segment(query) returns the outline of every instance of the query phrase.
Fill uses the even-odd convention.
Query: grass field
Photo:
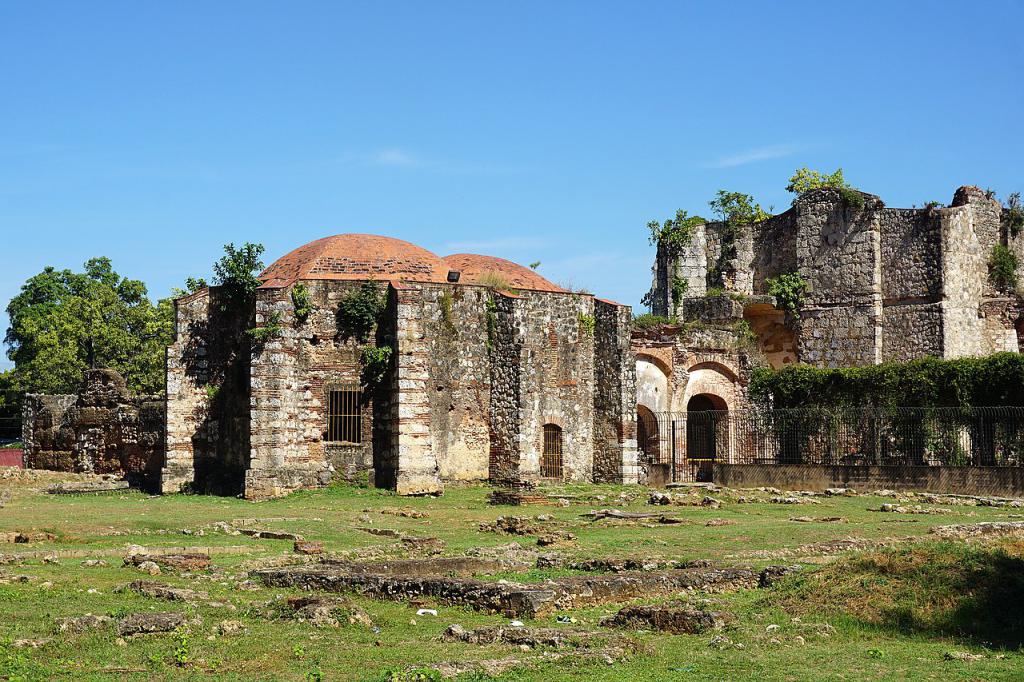
[[[1024,542],[1008,537],[974,543],[928,539],[932,526],[1021,519],[1018,508],[899,502],[939,513],[885,513],[876,510],[894,499],[869,496],[808,498],[813,504],[769,503],[770,494],[753,493],[759,501],[739,502],[734,491],[713,492],[722,508],[649,505],[646,488],[587,485],[542,489],[567,499],[569,505],[487,506],[484,485],[449,489],[442,498],[400,498],[383,491],[347,485],[260,503],[208,496],[50,495],[0,480],[12,492],[0,514],[0,532],[53,533],[55,539],[0,546],[0,554],[29,553],[0,567],[0,679],[253,679],[364,680],[417,679],[407,671],[442,662],[520,658],[499,679],[684,680],[910,680],[1024,680],[1024,656],[1019,651],[1024,620]],[[508,618],[435,603],[416,604],[351,597],[374,623],[320,627],[275,615],[282,600],[298,592],[251,585],[246,571],[277,561],[297,561],[290,542],[228,534],[209,525],[218,522],[294,532],[324,543],[326,551],[355,559],[405,556],[400,540],[360,530],[369,527],[443,540],[445,556],[512,542],[536,551],[536,537],[481,532],[479,525],[503,515],[551,516],[542,526],[572,533],[577,540],[551,549],[571,557],[705,559],[722,566],[802,563],[806,568],[770,588],[689,597],[731,616],[725,631],[694,635],[612,630],[598,623],[622,607],[621,603],[573,610],[574,624],[558,624],[554,615],[527,621],[526,625],[620,633],[636,640],[637,653],[611,664],[594,657],[569,655],[555,660],[551,652],[502,644],[447,643],[439,637],[454,622],[467,628],[508,623]],[[195,603],[162,601],[117,589],[145,575],[120,560],[132,544],[149,548],[202,548],[213,556],[213,569],[184,574],[166,570],[152,580],[210,593]],[[186,613],[190,624],[178,632],[119,638],[112,626],[76,634],[55,632],[55,619],[89,613],[116,617],[155,610]],[[662,511],[683,520],[677,524],[587,519],[583,514],[603,507],[635,512]],[[842,538],[891,540],[892,547],[828,556],[806,545]],[[565,568],[548,568],[488,577],[526,583],[575,572]],[[416,616],[417,607],[437,607],[439,616]],[[223,621],[237,621],[238,631],[223,633]],[[89,559],[104,559],[109,566],[82,566]],[[470,672],[465,679],[485,678],[487,672]]]

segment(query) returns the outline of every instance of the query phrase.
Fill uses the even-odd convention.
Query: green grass
[[[514,542],[533,549],[534,539],[479,531],[479,524],[507,515],[551,514],[550,526],[571,531],[579,540],[559,551],[584,558],[638,556],[760,566],[799,560],[762,557],[751,550],[781,550],[830,539],[923,536],[935,525],[1013,518],[1014,509],[955,507],[945,514],[904,516],[877,512],[881,497],[823,498],[815,505],[736,504],[725,494],[723,508],[663,507],[655,509],[685,519],[680,526],[584,520],[580,514],[600,507],[651,512],[646,488],[574,484],[556,490],[573,498],[571,506],[492,507],[485,504],[486,486],[454,487],[441,498],[399,498],[387,492],[358,487],[335,487],[260,503],[206,496],[153,497],[138,493],[96,496],[54,496],[18,488],[0,514],[0,531],[50,530],[58,535],[55,542],[0,546],[0,553],[43,550],[78,553],[53,565],[31,558],[22,565],[0,566],[0,575],[31,575],[31,582],[0,584],[0,679],[308,679],[383,680],[387,670],[446,661],[539,657],[510,646],[441,643],[437,638],[451,622],[468,627],[509,622],[507,618],[441,605],[439,617],[417,617],[411,605],[352,597],[373,618],[379,633],[358,625],[320,629],[288,619],[271,618],[275,602],[296,592],[282,589],[240,590],[236,587],[256,561],[291,555],[291,542],[228,535],[207,529],[203,536],[181,534],[215,522],[243,518],[286,517],[293,520],[263,522],[261,527],[293,531],[323,542],[329,552],[377,551],[398,556],[400,542],[357,530],[365,525],[445,540],[445,554]],[[1005,543],[999,547],[930,542],[881,552],[859,553],[788,579],[772,590],[706,596],[735,619],[724,635],[743,648],[709,648],[712,635],[684,636],[636,633],[650,652],[619,663],[559,661],[511,670],[501,680],[808,680],[859,679],[1011,680],[1024,678],[1024,660],[1019,652],[1021,572],[1019,546]],[[167,573],[155,579],[198,590],[235,607],[182,606],[115,590],[141,574],[121,566],[120,556],[130,544],[158,547],[214,547],[214,569],[194,578]],[[172,634],[137,637],[121,645],[111,630],[78,635],[53,635],[55,617],[181,609],[203,620],[184,637]],[[600,629],[599,620],[619,607],[609,605],[572,611],[579,628]],[[539,581],[574,572],[561,569],[534,569],[523,574],[507,572],[485,578]],[[984,659],[972,662],[943,661],[946,651],[982,652]],[[222,636],[213,632],[222,620],[241,620],[246,631]],[[13,648],[12,639],[54,637],[39,649]],[[793,522],[793,516],[842,516],[846,523]],[[380,512],[411,508],[428,514],[419,520]],[[108,568],[82,568],[86,558],[106,558]],[[527,624],[557,628],[553,615]],[[734,525],[705,527],[711,518],[734,520]]]

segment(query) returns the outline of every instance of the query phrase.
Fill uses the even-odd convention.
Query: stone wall
[[[160,488],[164,493],[192,489],[230,494],[242,493],[244,476],[249,460],[249,345],[245,330],[253,326],[253,306],[251,302],[230,301],[219,287],[212,287],[178,299],[175,303],[175,337],[167,352],[167,378],[166,441]]]
[[[104,474],[123,474],[132,485],[148,489],[156,487],[163,456],[164,430],[164,400],[158,396],[129,395],[124,381],[116,371],[101,369],[86,372],[81,390],[75,395],[26,395],[23,411],[24,464],[29,468]]]
[[[822,491],[828,488],[849,488],[864,492],[882,489],[947,493],[954,491],[960,494],[1009,496],[1014,497],[1024,495],[1024,469],[1017,467],[894,466],[814,466],[771,464],[735,464],[722,463],[714,465],[714,480],[716,484],[732,488],[752,488],[768,486],[786,490]]]
[[[594,428],[593,479],[598,482],[638,483],[640,475],[636,437],[636,374],[634,357],[631,348],[632,310],[628,307],[595,298],[594,305]]]
[[[702,295],[708,286],[721,286],[742,296],[766,295],[767,279],[788,273],[798,272],[808,284],[799,316],[769,315],[765,309],[747,316],[775,365],[796,361],[824,367],[853,366],[912,359],[930,355],[951,358],[1019,349],[1019,294],[996,291],[988,281],[988,260],[995,244],[1004,243],[1024,257],[1024,236],[1010,234],[1001,205],[977,187],[961,187],[948,208],[887,209],[876,196],[859,193],[863,206],[837,190],[821,189],[800,196],[791,209],[761,223],[741,228],[732,246],[727,245],[729,232],[720,222],[698,226],[692,244],[674,254],[661,249],[656,257],[654,285],[647,297],[653,312],[680,314],[685,321],[692,318],[670,304],[673,272],[690,282],[690,295]],[[781,333],[780,324],[788,327],[793,340]]]

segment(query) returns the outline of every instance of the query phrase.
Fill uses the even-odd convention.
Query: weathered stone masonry
[[[164,491],[205,486],[195,465],[209,437],[198,427],[221,421],[207,397],[224,389],[212,388],[210,352],[185,354],[188,348],[214,345],[251,347],[251,353],[231,354],[235,368],[245,354],[248,382],[227,413],[243,404],[247,420],[246,457],[225,449],[223,477],[232,478],[245,497],[260,498],[327,483],[331,478],[368,472],[373,482],[405,494],[439,494],[447,482],[491,479],[503,483],[540,477],[545,424],[561,427],[563,480],[635,480],[632,361],[628,345],[629,308],[559,289],[531,271],[500,259],[465,254],[451,257],[451,264],[411,244],[366,235],[344,235],[301,247],[268,268],[248,313],[237,309],[234,316],[258,327],[276,319],[281,331],[260,343],[250,344],[240,324],[219,340],[208,334],[212,305],[200,301],[218,296],[214,289],[178,301],[178,337],[168,353],[168,448]],[[366,344],[392,348],[390,367],[380,384],[362,387],[361,443],[332,443],[327,440],[327,396],[331,388],[361,386],[362,350]],[[358,338],[339,324],[339,305],[346,295],[369,280],[387,292],[387,304],[367,338]],[[291,294],[299,281],[308,289],[312,310],[304,319],[297,319]],[[506,288],[478,284],[486,276],[502,278],[515,285]]]
[[[703,296],[709,287],[720,287],[741,297],[754,297],[742,312],[757,334],[768,361],[775,366],[796,361],[823,367],[854,366],[906,360],[929,355],[948,358],[1019,350],[1022,306],[1018,294],[997,291],[988,280],[988,260],[994,245],[1005,244],[1020,257],[1024,256],[1024,236],[1009,233],[1005,214],[998,202],[976,187],[960,187],[949,208],[889,209],[874,195],[862,194],[864,207],[851,205],[838,190],[817,190],[800,197],[788,211],[740,230],[731,250],[724,245],[730,232],[721,222],[698,226],[691,244],[677,254],[659,250],[654,269],[654,283],[649,296],[653,313],[681,315],[686,301],[676,305],[671,298],[670,281],[674,275],[687,281],[689,296]],[[788,315],[756,298],[767,293],[767,279],[788,273],[800,274],[808,285],[799,316]],[[777,325],[784,325],[795,339],[791,353]]]
[[[148,489],[156,487],[163,457],[164,403],[159,396],[130,395],[121,376],[112,370],[99,369],[86,372],[81,390],[75,395],[26,395],[23,418],[24,463],[27,467],[65,471],[122,474],[134,485]]]

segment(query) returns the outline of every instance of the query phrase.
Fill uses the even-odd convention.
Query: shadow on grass
[[[1004,540],[995,545],[970,545],[960,542],[929,542],[883,551],[855,555],[783,583],[768,600],[790,612],[842,614],[868,624],[904,634],[957,638],[973,644],[995,648],[1018,649],[1024,641],[1024,540]]]

